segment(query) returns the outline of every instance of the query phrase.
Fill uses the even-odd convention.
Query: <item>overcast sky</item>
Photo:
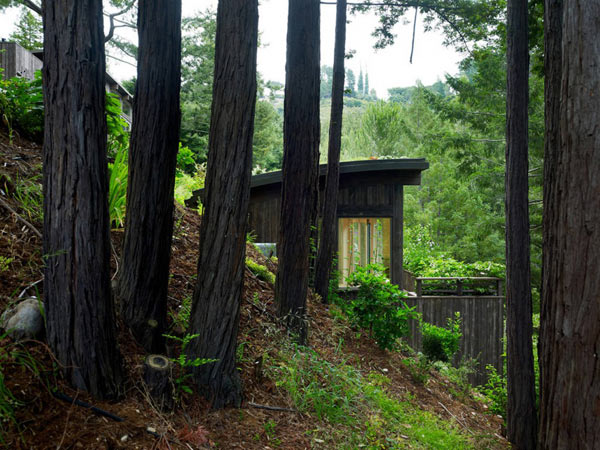
[[[371,34],[377,23],[377,18],[373,15],[347,16],[352,23],[348,24],[346,50],[355,50],[355,57],[346,61],[347,66],[355,72],[357,77],[361,68],[369,74],[370,88],[374,88],[381,99],[387,97],[387,88],[414,85],[418,79],[425,85],[433,83],[439,79],[443,80],[446,73],[455,74],[461,56],[451,49],[442,45],[442,35],[432,32],[424,33],[421,21],[418,21],[413,63],[409,64],[412,28],[412,13],[409,24],[398,25],[395,31],[398,36],[395,45],[384,50],[373,50],[374,39]],[[258,50],[258,69],[262,74],[264,79],[283,82],[285,78],[285,55],[287,12],[287,0],[260,0],[259,23],[262,47]],[[335,5],[321,5],[321,65],[332,65],[334,46],[335,24]],[[0,19],[0,38],[7,38],[14,29],[14,24],[18,19],[18,12],[13,8],[4,13]],[[199,10],[204,10],[210,7],[216,9],[216,0],[183,0],[183,15],[188,16]],[[114,77],[120,80],[130,78],[135,75],[135,68],[109,59],[109,70]]]

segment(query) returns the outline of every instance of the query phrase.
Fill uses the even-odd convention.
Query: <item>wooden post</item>
[[[422,280],[418,278],[417,277],[416,284],[416,291],[417,297],[421,297],[422,295]]]
[[[503,296],[503,281],[502,279],[498,279],[497,282],[497,296]]]
[[[457,278],[457,284],[456,282],[457,288],[457,294],[458,296],[462,296],[463,294],[463,283],[461,278]]]

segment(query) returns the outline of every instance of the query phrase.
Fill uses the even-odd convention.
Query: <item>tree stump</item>
[[[173,407],[173,387],[171,377],[171,363],[169,359],[163,355],[153,354],[147,357],[144,364],[144,372],[143,377],[148,389],[150,395],[155,404],[160,411],[170,411]]]

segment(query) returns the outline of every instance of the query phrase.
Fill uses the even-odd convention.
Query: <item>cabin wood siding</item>
[[[442,327],[446,327],[448,318],[453,318],[455,313],[459,311],[462,323],[461,328],[462,334],[459,351],[454,360],[455,365],[463,359],[473,358],[477,360],[477,371],[469,376],[469,381],[475,385],[482,385],[488,380],[486,365],[491,365],[496,368],[498,373],[502,373],[502,341],[504,334],[504,297],[496,296],[426,296],[422,297],[410,297],[405,300],[408,306],[416,307],[416,311],[421,313],[424,321]],[[412,320],[408,343],[416,351],[422,351],[422,336],[417,322]]]
[[[337,212],[338,218],[345,217],[386,217],[391,219],[391,260],[390,265],[391,281],[401,287],[403,283],[402,259],[403,255],[403,185],[419,185],[421,180],[421,170],[387,171],[383,170],[362,172],[342,173],[340,177]],[[281,182],[275,181],[270,183],[252,187],[249,207],[248,228],[256,237],[256,242],[278,242],[279,235]],[[320,193],[324,188],[324,176],[320,177]]]

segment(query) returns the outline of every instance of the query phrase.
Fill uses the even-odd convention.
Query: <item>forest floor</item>
[[[510,448],[502,435],[502,419],[490,412],[484,400],[475,390],[459,386],[432,369],[418,377],[405,362],[409,353],[381,351],[365,332],[352,328],[337,308],[324,305],[311,296],[308,311],[310,349],[294,347],[275,317],[273,286],[246,269],[238,345],[238,358],[245,398],[242,407],[213,411],[197,395],[180,392],[178,404],[173,413],[160,413],[147,397],[142,380],[142,365],[145,355],[119,322],[120,348],[125,361],[128,378],[119,401],[97,401],[85,393],[75,391],[62,379],[56,362],[43,340],[14,343],[8,337],[0,340],[0,379],[13,396],[12,400],[0,388],[0,446],[16,449],[70,448],[75,449],[182,449],[205,448],[241,449],[376,448]],[[12,145],[2,130],[0,139],[0,264],[0,312],[20,298],[34,295],[42,297],[42,272],[41,239],[37,233],[42,230],[41,201],[41,147],[16,137]],[[170,334],[181,337],[195,282],[200,217],[196,212],[178,205],[176,211],[169,292]],[[118,422],[53,397],[54,390],[94,405],[123,419]],[[276,266],[249,244],[246,255],[274,272]],[[115,272],[123,231],[113,230],[112,235],[115,250],[112,263]],[[171,358],[177,356],[180,348],[175,345],[169,348]],[[7,398],[14,413],[13,419],[5,408]]]

